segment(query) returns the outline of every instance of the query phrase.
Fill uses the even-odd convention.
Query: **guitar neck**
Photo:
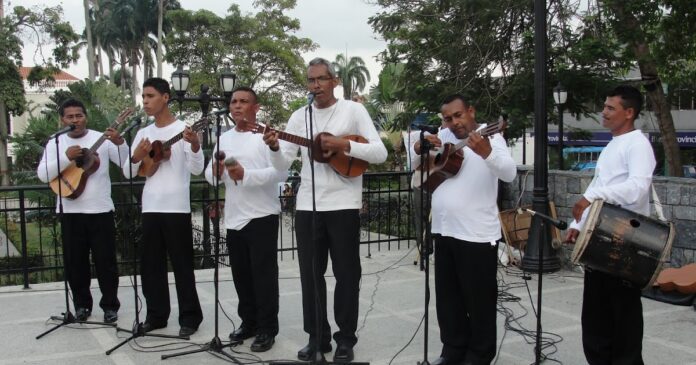
[[[172,144],[176,143],[177,142],[183,138],[183,131],[182,131],[163,143],[163,148],[166,149],[170,148]]]
[[[276,130],[277,137],[282,140],[295,144],[307,147],[309,147],[312,145],[313,141],[309,139],[284,132],[278,131]]]
[[[483,137],[487,137],[498,132],[502,129],[502,122],[496,122],[486,126],[486,127],[479,131],[480,135]],[[451,149],[449,153],[450,155],[454,153],[467,145],[469,137],[468,137],[458,143]]]
[[[106,134],[102,134],[99,139],[95,142],[89,150],[91,153],[95,153],[97,149],[101,146],[106,139]],[[115,121],[107,128],[111,128],[115,129],[120,123],[119,121]]]

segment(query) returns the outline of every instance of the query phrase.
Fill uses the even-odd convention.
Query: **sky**
[[[374,57],[386,48],[386,43],[375,33],[367,22],[369,17],[377,13],[380,7],[366,3],[364,0],[297,0],[297,7],[287,14],[300,20],[301,28],[297,36],[309,38],[319,45],[316,50],[302,55],[307,62],[315,57],[323,57],[332,61],[338,53],[348,53],[348,57],[359,56],[365,61],[371,76],[370,85],[376,85],[381,66]],[[39,5],[51,6],[62,5],[65,19],[70,22],[76,32],[81,33],[84,29],[83,0],[4,0],[6,13],[15,6],[21,5],[27,7]],[[256,13],[251,0],[180,0],[182,7],[189,10],[207,9],[223,17],[232,3],[237,3],[243,13]],[[65,70],[80,79],[86,78],[88,74],[85,51],[83,51],[78,63]],[[25,40],[25,46],[23,54],[23,66],[33,66],[37,61],[35,55],[36,46]],[[164,77],[168,79],[174,67],[170,66],[164,69]],[[364,94],[370,90],[363,90]]]

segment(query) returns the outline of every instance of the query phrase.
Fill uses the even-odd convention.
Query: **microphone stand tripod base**
[[[114,351],[122,346],[131,340],[140,337],[146,337],[144,336],[163,338],[190,340],[190,336],[179,336],[173,335],[157,334],[149,332],[145,332],[143,329],[143,323],[136,323],[131,330],[124,329],[116,326],[117,333],[118,331],[131,333],[131,336],[130,336],[112,348],[106,351],[106,355],[110,355]]]
[[[243,364],[233,356],[223,351],[223,348],[236,346],[242,343],[242,341],[232,341],[224,345],[221,340],[217,335],[212,340],[198,349],[187,351],[171,354],[167,354],[161,355],[161,359],[163,360],[174,357],[191,354],[203,352],[211,352],[219,354],[224,356],[231,360],[236,364],[241,365]]]

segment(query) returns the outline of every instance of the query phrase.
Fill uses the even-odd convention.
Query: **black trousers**
[[[91,280],[90,257],[91,252],[96,271],[98,282],[102,295],[99,305],[104,310],[119,310],[120,304],[117,295],[119,280],[115,246],[115,226],[113,212],[95,214],[65,213],[62,220],[62,230],[67,259],[66,267],[68,282],[73,294],[73,301],[75,308],[86,308],[91,311],[93,307],[93,301],[90,289]]]
[[[269,215],[265,217],[253,219],[240,230],[227,230],[227,243],[234,284],[239,299],[238,312],[244,326],[254,330],[256,334],[268,334],[274,337],[278,332],[279,294],[277,251],[277,244],[279,220],[278,215]]]
[[[193,266],[193,250],[191,216],[189,213],[143,213],[142,218],[143,240],[141,247],[141,265],[142,287],[143,293],[146,299],[147,309],[146,321],[152,323],[163,324],[167,322],[171,310],[169,296],[169,290],[167,268],[167,258],[168,256],[174,273],[179,309],[179,325],[197,329],[203,318],[196,287]]]
[[[326,312],[326,282],[324,277],[328,262],[328,254],[331,258],[333,271],[336,281],[334,296],[334,316],[339,329],[333,336],[336,343],[354,346],[357,342],[356,332],[357,328],[359,296],[359,286],[361,275],[361,269],[359,253],[359,210],[345,210],[317,212],[315,239],[312,243],[312,211],[296,211],[296,233],[298,245],[298,258],[301,277],[304,329],[310,336],[310,342],[317,341],[315,310],[319,310],[319,318],[321,322],[321,344],[330,342],[330,329]]]
[[[584,285],[582,315],[582,333],[584,353],[589,364],[593,365],[597,364],[632,365],[643,364],[642,354],[643,320],[642,311],[641,290],[627,285],[619,278],[594,270],[587,270],[585,274]]]
[[[497,247],[487,243],[477,243],[459,240],[451,237],[437,236],[435,250],[435,273],[436,307],[441,339],[443,346],[441,355],[454,363],[463,362],[474,364],[489,364],[494,359],[496,350],[497,280]]]

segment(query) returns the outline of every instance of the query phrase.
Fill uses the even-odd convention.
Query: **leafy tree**
[[[620,41],[623,47],[617,49],[622,57],[637,63],[647,94],[649,102],[659,122],[662,143],[670,175],[675,176],[683,176],[682,164],[669,102],[662,87],[663,83],[672,81],[689,82],[693,85],[696,80],[696,65],[693,60],[696,56],[696,15],[693,1],[685,0],[645,0],[628,2],[615,0],[598,0],[607,22],[616,39]]]
[[[342,54],[338,54],[335,61],[332,63],[341,82],[343,90],[343,99],[350,100],[353,95],[365,88],[370,80],[370,74],[362,58],[355,56],[348,59],[346,55]]]
[[[211,87],[211,93],[220,95],[221,91],[216,78],[227,64],[237,76],[237,84],[254,88],[271,121],[286,121],[291,111],[285,108],[288,102],[300,96],[305,89],[306,79],[306,65],[300,54],[315,49],[315,45],[311,40],[292,35],[300,29],[299,20],[283,15],[295,7],[297,0],[258,0],[253,3],[260,11],[255,14],[242,14],[237,4],[231,5],[225,17],[220,17],[206,10],[193,11],[181,10],[169,12],[166,17],[172,22],[173,30],[164,38],[167,49],[166,61],[178,65],[184,65],[190,67],[191,79],[190,90],[197,90],[200,84],[205,83]]]
[[[29,9],[18,6],[13,9],[11,14],[0,18],[0,54],[4,55],[0,59],[0,88],[0,175],[2,185],[8,185],[10,181],[7,150],[9,114],[18,115],[24,112],[26,103],[22,81],[17,68],[22,65],[22,35],[36,37],[36,42],[41,49],[47,42],[52,41],[55,45],[50,58],[43,58],[43,52],[36,52],[42,59],[35,59],[41,66],[33,68],[28,77],[30,82],[35,83],[44,80],[52,81],[54,74],[62,67],[66,67],[78,58],[77,50],[74,46],[79,37],[68,23],[62,21],[62,10],[60,6]]]

